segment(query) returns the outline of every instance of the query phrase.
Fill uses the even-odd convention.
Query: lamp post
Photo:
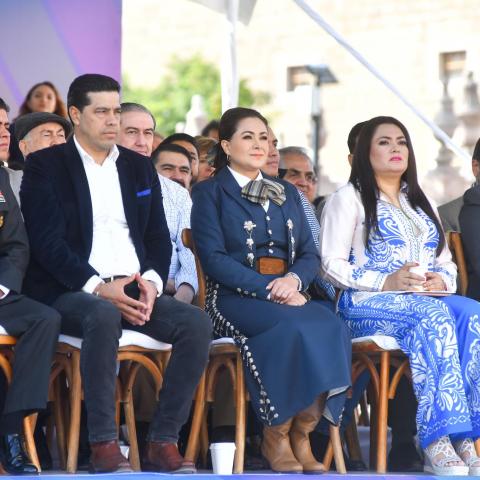
[[[312,119],[312,138],[313,162],[318,175],[320,174],[319,152],[320,150],[320,136],[322,120],[321,98],[320,96],[322,84],[326,84],[339,83],[326,64],[311,64],[304,67],[313,76],[315,81],[312,86],[311,121]]]

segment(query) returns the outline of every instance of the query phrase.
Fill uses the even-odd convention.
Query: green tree
[[[128,81],[128,77],[124,78],[122,92],[122,100],[140,103],[148,107],[152,112],[157,122],[157,130],[166,135],[173,133],[177,123],[185,120],[185,116],[190,107],[191,98],[195,93],[203,96],[205,103],[205,108],[209,119],[219,118],[221,114],[221,93],[220,72],[216,65],[205,60],[198,53],[189,59],[181,59],[174,56],[169,64],[169,71],[154,88],[132,87]],[[270,96],[265,92],[255,92],[250,89],[246,80],[242,78],[239,85],[239,105],[248,107],[254,105],[261,105],[268,102]]]

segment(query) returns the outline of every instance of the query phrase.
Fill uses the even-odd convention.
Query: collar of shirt
[[[74,134],[73,139],[76,147],[78,151],[83,162],[91,162],[96,163],[94,159],[86,152],[77,140]],[[118,148],[116,144],[114,144],[106,158],[104,163],[112,162],[116,162],[119,156],[119,152]]]
[[[248,183],[252,180],[252,179],[244,175],[237,172],[230,167],[229,166],[227,167],[241,188],[242,188]],[[255,180],[259,180],[263,179],[262,172],[261,174],[260,170]]]

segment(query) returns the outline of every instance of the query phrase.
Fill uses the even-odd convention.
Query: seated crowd
[[[183,457],[178,448],[180,432],[189,417],[195,390],[208,361],[211,339],[230,336],[242,354],[252,420],[262,435],[261,452],[273,472],[320,473],[326,470],[312,444],[325,432],[325,424],[347,426],[370,378],[367,372],[351,385],[351,338],[375,335],[392,336],[410,361],[411,382],[403,378],[388,417],[393,436],[388,468],[394,471],[428,470],[438,475],[480,475],[480,461],[473,442],[480,436],[480,249],[475,239],[480,229],[480,188],[477,181],[461,200],[441,208],[461,227],[469,266],[469,298],[456,295],[456,271],[442,225],[450,225],[419,187],[414,151],[407,128],[394,117],[375,117],[352,127],[348,140],[351,173],[347,184],[322,201],[315,199],[316,172],[306,150],[292,145],[278,150],[276,135],[259,111],[239,107],[226,110],[219,122],[212,121],[197,138],[180,132],[165,138],[155,133],[155,119],[147,107],[136,103],[120,103],[120,86],[114,79],[97,73],[78,76],[69,87],[66,109],[54,85],[45,81],[31,88],[16,120],[9,124],[9,107],[0,99],[0,199],[0,328],[17,339],[12,381],[4,395],[0,423],[0,461],[8,474],[37,474],[22,442],[23,418],[46,408],[50,369],[59,333],[81,338],[81,368],[91,473],[133,471],[119,447],[115,407],[117,353],[122,330],[133,330],[173,346],[157,403],[155,386],[149,377],[140,375],[135,386],[136,419],[145,424],[141,467],[148,472],[195,473],[195,465]],[[182,230],[190,228],[206,281],[205,311],[195,305],[199,286],[193,253],[182,242]],[[480,140],[474,152],[473,171],[479,175]],[[418,454],[415,434],[423,453]]]

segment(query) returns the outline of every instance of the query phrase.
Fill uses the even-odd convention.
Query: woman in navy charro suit
[[[350,383],[350,342],[348,334],[339,319],[327,309],[309,299],[304,292],[319,270],[319,258],[296,189],[290,184],[262,175],[260,170],[265,164],[268,150],[267,121],[255,110],[234,107],[223,114],[219,129],[220,141],[215,162],[216,176],[198,184],[193,188],[192,228],[195,244],[207,278],[206,308],[212,319],[216,335],[232,337],[241,349],[246,372],[246,382],[254,409],[265,426],[262,451],[274,471],[315,473],[325,470],[312,455],[308,437],[322,414],[336,424],[342,411],[346,391]]]

